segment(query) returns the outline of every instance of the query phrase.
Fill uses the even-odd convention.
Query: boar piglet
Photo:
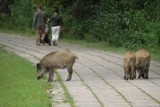
[[[142,49],[138,50],[135,54],[136,60],[135,66],[136,64],[136,69],[139,74],[138,79],[142,78],[141,77],[145,79],[148,79],[149,68],[150,64],[150,55],[148,51],[144,49]]]
[[[136,78],[135,64],[135,58],[134,54],[130,51],[129,51],[125,53],[124,58],[123,65],[125,73],[124,78],[124,79],[129,80],[127,79],[132,79]]]
[[[55,71],[57,69],[62,69],[67,68],[69,76],[68,74],[68,76],[67,81],[71,80],[73,71],[72,66],[73,68],[73,64],[74,64],[76,59],[78,59],[72,52],[66,49],[67,50],[59,51],[52,52],[44,56],[41,61],[37,64],[37,79],[39,79],[43,77],[45,75],[43,74],[49,73],[48,83],[49,82],[53,81],[54,70]]]

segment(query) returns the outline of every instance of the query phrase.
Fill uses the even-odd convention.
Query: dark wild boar
[[[125,73],[124,78],[125,80],[132,79],[136,78],[135,63],[135,58],[134,54],[130,51],[129,50],[126,54],[125,52],[124,58],[123,65]]]
[[[150,64],[150,56],[148,51],[144,49],[142,49],[138,50],[135,54],[136,60],[135,66],[136,64],[136,69],[139,74],[138,79],[142,78],[141,77],[145,79],[148,79],[149,68]]]
[[[39,79],[43,77],[45,73],[46,74],[48,71],[49,73],[49,75],[48,82],[54,81],[53,80],[54,71],[57,69],[62,69],[67,68],[69,76],[68,74],[68,76],[67,81],[71,80],[73,71],[72,66],[73,68],[73,64],[74,64],[76,59],[78,59],[73,53],[66,49],[67,50],[59,51],[52,52],[43,57],[41,61],[37,64],[37,78]]]

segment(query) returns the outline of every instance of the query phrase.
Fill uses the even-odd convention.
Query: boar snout
[[[40,77],[39,75],[37,78],[38,80],[42,78]]]
[[[40,71],[38,72],[37,73],[37,78],[38,80],[42,78],[44,74],[44,71]]]
[[[42,78],[43,76],[38,74],[37,77],[38,80]]]

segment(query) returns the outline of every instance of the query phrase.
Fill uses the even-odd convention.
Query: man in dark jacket
[[[58,40],[60,33],[60,32],[62,28],[63,22],[61,16],[60,17],[58,13],[57,10],[51,18],[50,20],[51,22],[52,27],[51,25],[52,35],[52,41],[53,45],[57,45]]]
[[[35,27],[36,31],[36,36],[37,34],[36,39],[36,45],[39,46],[40,44],[40,38],[44,44],[45,30],[45,28],[46,18],[47,20],[46,15],[44,11],[42,11],[42,7],[40,6],[38,6],[38,8],[37,12],[35,12],[33,20],[33,26]]]

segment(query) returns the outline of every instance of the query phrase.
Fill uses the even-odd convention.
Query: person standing
[[[47,19],[46,15],[44,11],[42,11],[42,6],[38,6],[37,9],[37,10],[34,15],[33,22],[33,26],[35,27],[36,31],[36,45],[39,46],[40,46],[40,41],[42,40],[43,45],[44,44],[45,30],[45,24]]]
[[[60,34],[61,28],[62,30],[63,24],[62,17],[59,15],[57,11],[53,13],[55,14],[51,17],[50,22],[51,20],[51,24],[52,38],[52,44],[56,46],[57,46],[58,39]]]

